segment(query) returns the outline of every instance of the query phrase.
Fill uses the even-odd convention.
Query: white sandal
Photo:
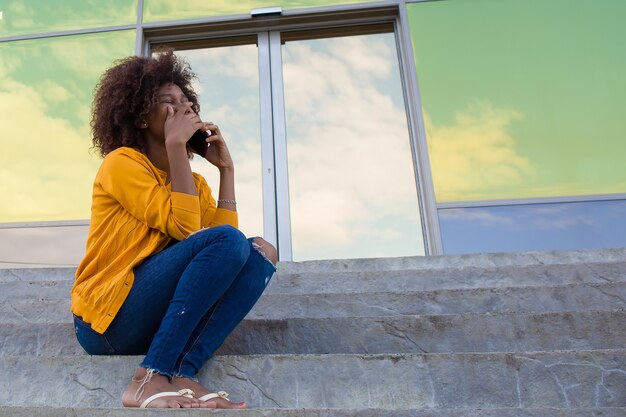
[[[216,393],[210,393],[198,398],[198,400],[202,401],[206,401],[210,400],[214,398],[222,398],[230,402],[230,401],[227,397],[230,395],[226,392],[224,391],[220,391]]]
[[[176,396],[188,398],[194,398],[195,393],[190,389],[182,389],[177,392],[161,392],[153,395],[149,397],[141,404],[139,408],[146,408],[148,405],[150,403],[156,399],[163,397],[170,396]]]

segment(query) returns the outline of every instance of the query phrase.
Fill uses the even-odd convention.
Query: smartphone
[[[209,135],[206,131],[201,130],[197,130],[192,136],[189,140],[188,143],[194,152],[204,157],[208,148],[207,144],[206,139]]]

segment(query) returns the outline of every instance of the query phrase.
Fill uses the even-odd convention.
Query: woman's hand
[[[185,146],[187,142],[196,130],[204,128],[205,125],[197,114],[191,108],[192,102],[185,102],[175,108],[172,105],[167,107],[166,119],[164,125],[165,146],[172,145],[181,145]]]
[[[210,133],[210,136],[206,139],[208,144],[208,148],[204,156],[206,160],[221,170],[231,170],[235,167],[229,151],[220,131],[218,126],[211,122],[204,124],[204,129]]]

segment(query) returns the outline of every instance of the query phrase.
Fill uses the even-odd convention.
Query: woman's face
[[[177,84],[169,83],[162,86],[157,90],[156,99],[156,103],[151,107],[145,120],[144,135],[150,140],[156,140],[160,143],[164,143],[165,139],[164,134],[164,126],[167,115],[167,108],[172,107],[175,112],[180,111],[184,111],[189,108],[188,99]]]

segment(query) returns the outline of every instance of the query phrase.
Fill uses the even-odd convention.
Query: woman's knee
[[[278,258],[277,250],[273,245],[262,238],[256,237],[253,241],[253,247],[259,252],[266,258],[270,260],[274,265],[276,265]]]
[[[249,253],[249,244],[245,235],[241,231],[234,227],[229,225],[222,225],[218,227],[223,238],[225,240],[231,245],[233,251],[241,254],[241,258],[243,262],[248,259]]]
[[[219,247],[227,247],[228,257],[233,259],[237,258],[240,262],[245,263],[249,255],[249,244],[245,235],[235,227],[228,225],[220,225],[206,230],[202,235],[198,236],[202,253],[206,250],[213,252]]]
[[[245,235],[238,229],[233,226],[226,224],[214,227],[211,229],[218,231],[223,235],[231,237],[235,239],[246,239]]]

